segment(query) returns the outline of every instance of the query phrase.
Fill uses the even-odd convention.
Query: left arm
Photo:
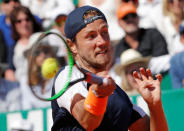
[[[137,88],[139,92],[148,105],[150,112],[150,122],[148,125],[149,119],[146,117],[144,117],[140,119],[135,122],[130,126],[130,130],[141,130],[145,131],[150,129],[150,131],[168,131],[168,127],[166,118],[164,112],[161,99],[161,92],[160,85],[162,78],[162,76],[160,75],[156,75],[156,80],[153,79],[150,69],[147,69],[145,72],[144,68],[140,68],[140,74],[137,74],[139,73],[135,71],[133,74],[134,78],[136,81],[138,85],[138,88]]]

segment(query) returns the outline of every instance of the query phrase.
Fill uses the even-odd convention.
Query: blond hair
[[[170,18],[172,23],[175,24],[178,22],[178,18],[171,10],[171,8],[169,8],[169,1],[167,0],[163,0],[163,8],[162,6],[163,10],[163,13],[164,15],[169,17]],[[182,19],[184,19],[184,10],[182,10]]]
[[[83,17],[85,19],[87,19],[94,16],[99,15],[100,15],[100,12],[99,12],[95,10],[90,10],[86,12],[85,13]]]

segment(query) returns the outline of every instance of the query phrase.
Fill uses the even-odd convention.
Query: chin
[[[133,28],[127,29],[127,33],[132,34],[130,33],[134,33],[138,31],[138,28],[134,27]]]
[[[104,68],[108,67],[108,64],[109,66],[111,62],[108,58],[108,60],[105,60],[97,62],[96,66],[97,64],[98,66],[99,67]]]

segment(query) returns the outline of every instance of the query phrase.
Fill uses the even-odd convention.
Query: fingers
[[[116,87],[116,85],[113,79],[111,77],[106,79],[108,79],[108,81],[107,85],[102,84],[102,85],[94,84],[90,85],[92,86],[92,90],[94,94],[98,97],[102,97],[111,95]]]
[[[141,77],[138,78],[144,80],[150,79],[153,80],[152,74],[150,69],[148,67],[146,70],[142,67],[138,70],[140,70],[140,72]],[[137,73],[136,75],[138,75]]]
[[[146,69],[146,70],[142,67],[138,70],[140,70],[140,74],[136,71],[133,72],[133,76],[136,81],[136,82],[145,81],[149,79],[149,80],[153,80],[152,74],[150,69]]]
[[[140,73],[143,80],[146,80],[147,79],[147,75],[145,70],[142,66],[139,70],[140,70]]]
[[[139,76],[137,71],[134,71],[133,74],[133,76],[136,82],[139,83],[142,81],[140,77],[141,76]]]
[[[154,76],[159,80],[160,84],[162,80],[162,75],[160,74],[158,74]]]
[[[150,68],[146,69],[146,71],[148,79],[154,80],[153,79],[152,74],[150,69],[148,69]]]

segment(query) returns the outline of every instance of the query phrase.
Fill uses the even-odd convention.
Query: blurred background
[[[28,131],[50,131],[53,122],[52,121],[50,102],[41,101],[35,97],[31,91],[31,87],[39,90],[40,95],[50,96],[52,87],[52,80],[44,80],[39,74],[41,71],[41,65],[46,58],[53,57],[58,60],[59,68],[67,64],[66,55],[66,51],[62,49],[64,45],[60,39],[52,35],[43,41],[44,45],[39,47],[32,59],[33,63],[29,63],[30,57],[30,53],[35,42],[43,31],[49,31],[56,32],[65,38],[64,25],[68,14],[74,9],[84,5],[90,5],[99,8],[105,15],[107,19],[109,27],[109,34],[111,39],[111,43],[113,55],[113,62],[111,66],[110,74],[116,82],[129,96],[133,103],[138,105],[143,108],[145,112],[149,114],[148,107],[136,90],[136,84],[132,76],[132,72],[142,67],[151,69],[153,76],[159,73],[162,74],[163,78],[161,85],[163,105],[170,131],[180,131],[184,130],[183,122],[184,114],[184,0],[0,0],[0,131],[11,131],[15,130]]]

